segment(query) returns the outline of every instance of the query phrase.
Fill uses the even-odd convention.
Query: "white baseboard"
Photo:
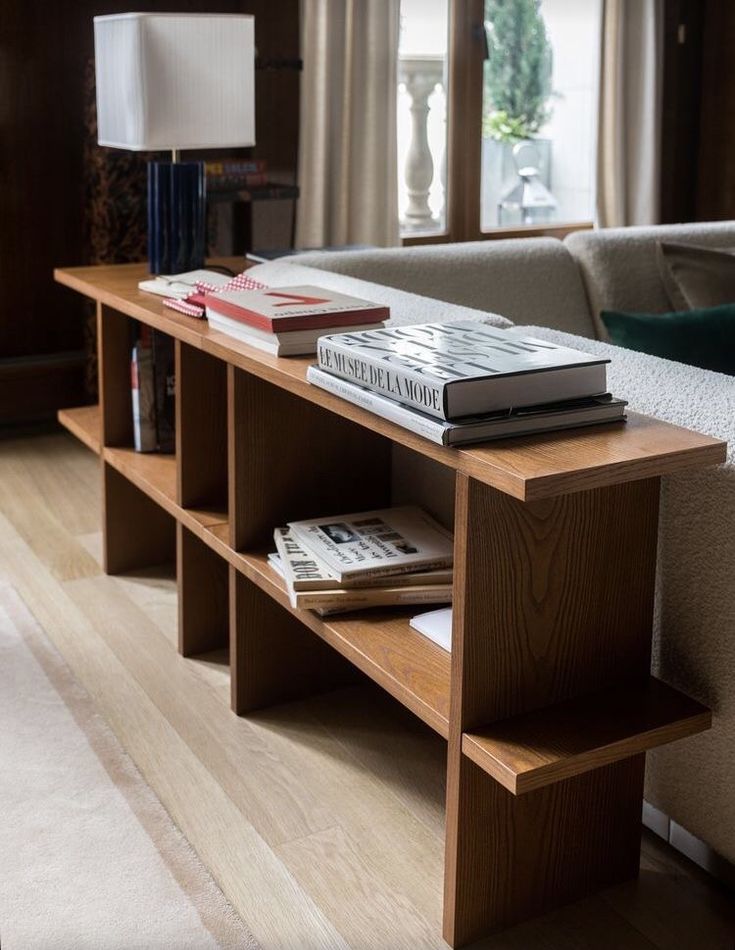
[[[667,842],[675,849],[730,888],[735,889],[735,867],[720,855],[706,843],[692,834],[659,809],[644,800],[642,814],[643,825]]]

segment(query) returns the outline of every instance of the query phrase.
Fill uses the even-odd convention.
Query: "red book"
[[[204,300],[207,310],[271,333],[323,328],[346,327],[378,323],[389,318],[389,308],[366,300],[312,286],[295,286],[280,288],[267,288],[260,290],[227,291],[205,295]]]

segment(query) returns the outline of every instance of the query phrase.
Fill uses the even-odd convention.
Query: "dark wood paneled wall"
[[[735,219],[735,126],[730,118],[735,112],[735,2],[731,0],[665,0],[665,14],[661,205],[663,222],[722,220]]]
[[[48,354],[79,352],[83,349],[84,305],[75,295],[54,284],[51,275],[54,266],[85,263],[84,71],[93,50],[92,16],[130,10],[172,12],[247,12],[256,16],[256,45],[262,59],[299,58],[298,0],[147,0],[132,5],[126,0],[77,0],[73,3],[0,0],[0,114],[3,118],[3,132],[0,149],[0,423],[49,411],[82,397],[83,359],[68,358],[61,368],[57,357],[53,372],[44,372]],[[253,152],[274,167],[295,169],[298,127],[299,74],[293,70],[256,72],[257,145]],[[36,391],[32,411],[17,400],[24,372]]]
[[[704,4],[699,0],[666,0],[664,7],[664,58],[661,172],[661,219],[664,224],[696,220],[697,215],[697,163],[700,139],[701,76],[702,66],[702,40],[704,17]]]
[[[697,216],[699,220],[735,219],[735,90],[735,4],[730,0],[705,0],[702,70],[700,136],[697,169]]]

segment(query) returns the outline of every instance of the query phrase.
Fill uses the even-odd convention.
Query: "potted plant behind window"
[[[498,226],[498,204],[501,196],[519,180],[512,149],[519,143],[531,140],[540,158],[539,179],[547,188],[551,188],[551,141],[537,136],[550,117],[552,52],[541,10],[541,0],[485,0],[485,22],[488,50],[488,57],[484,66],[484,78],[482,159],[483,165],[482,228]]]

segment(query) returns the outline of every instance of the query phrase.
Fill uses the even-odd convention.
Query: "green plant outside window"
[[[516,142],[536,135],[550,117],[551,111],[549,104],[551,96],[552,52],[541,10],[541,0],[485,0],[485,14],[488,55],[484,72],[484,109],[482,135],[499,141]]]

